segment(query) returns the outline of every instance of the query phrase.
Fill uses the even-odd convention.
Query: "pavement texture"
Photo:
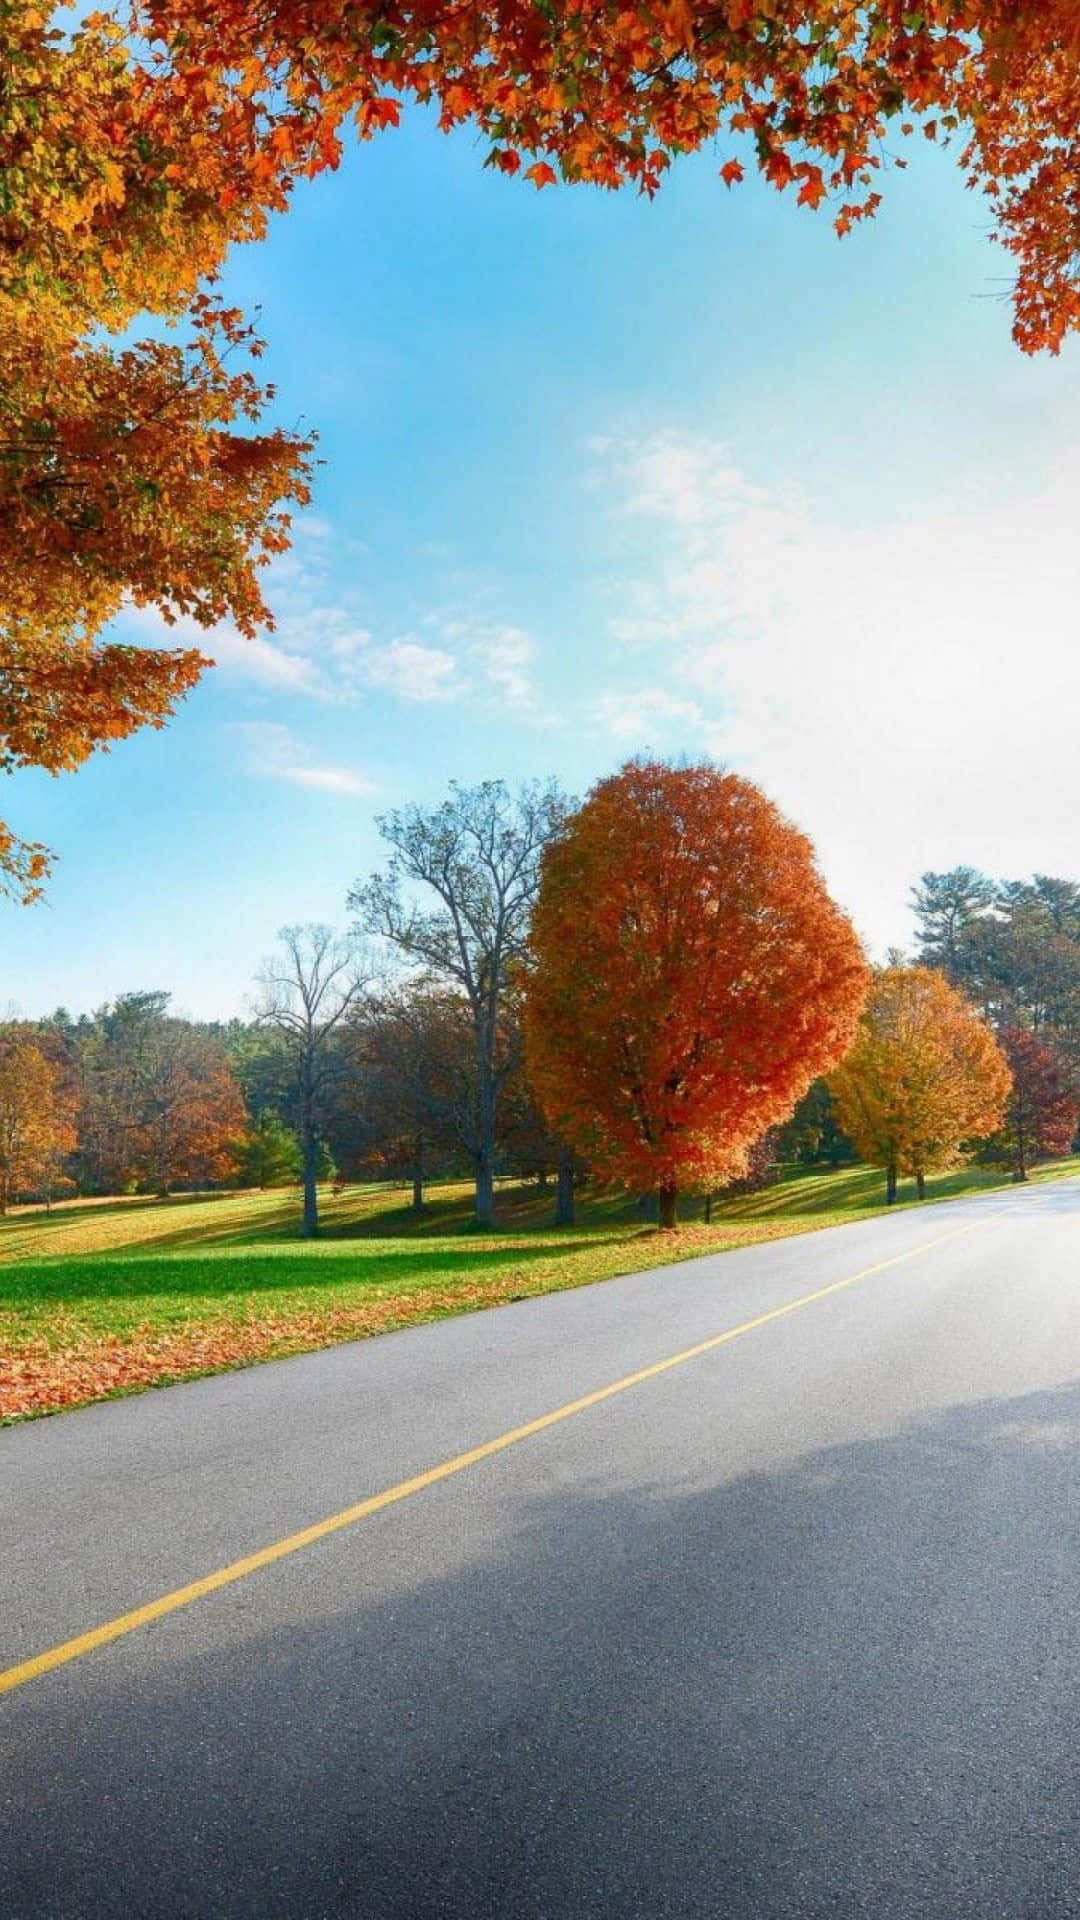
[[[911,1257],[597,1405],[308,1549],[0,1697],[0,1920],[333,1916],[652,1920],[817,1920],[1051,1920],[1080,1913],[1080,1183],[1067,1183],[934,1207],[640,1275],[0,1431],[0,1668],[5,1668],[633,1371],[882,1261]]]

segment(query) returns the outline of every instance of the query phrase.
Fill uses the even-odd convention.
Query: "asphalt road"
[[[1043,1920],[1080,1913],[1080,1183],[937,1207],[671,1268],[0,1432],[0,1670],[624,1376],[886,1260],[894,1264],[575,1414],[246,1578],[0,1697],[0,1920],[346,1916],[543,1920],[634,1917]]]

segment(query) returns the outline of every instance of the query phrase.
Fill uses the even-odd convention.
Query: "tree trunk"
[[[490,1229],[495,1225],[494,1179],[496,1113],[496,1089],[494,1068],[495,1034],[485,1028],[478,1037],[476,1053],[476,1110],[477,1132],[475,1159],[475,1215],[478,1225]]]
[[[301,1233],[302,1238],[315,1238],[319,1233],[317,1179],[319,1139],[316,1123],[316,1067],[313,1047],[309,1044],[304,1050],[300,1065],[300,1135],[302,1162],[303,1206]]]
[[[571,1226],[575,1224],[574,1162],[571,1151],[559,1155],[557,1167],[557,1180],[555,1222],[555,1226]]]
[[[665,1230],[674,1229],[677,1223],[677,1188],[673,1185],[661,1185],[658,1190],[659,1226]]]
[[[489,1229],[495,1227],[493,1155],[482,1147],[476,1156],[475,1175],[475,1216],[478,1225]]]
[[[886,1170],[887,1190],[886,1195],[887,1203],[891,1205],[897,1200],[897,1168],[895,1163],[888,1163]]]
[[[925,1199],[925,1174],[921,1169],[916,1172],[916,1182],[917,1198],[921,1201]]]
[[[318,1157],[318,1141],[312,1133],[305,1129],[302,1143],[303,1159],[303,1212],[301,1232],[303,1238],[315,1238],[319,1233],[317,1179]]]
[[[712,1219],[713,1194],[710,1192],[705,1195],[704,1206],[704,1224],[711,1225]]]
[[[1016,1161],[1013,1178],[1015,1182],[1027,1182],[1027,1162],[1025,1132],[1022,1118],[1018,1118],[1017,1131],[1017,1146]]]
[[[412,1203],[412,1211],[417,1214],[422,1213],[424,1202],[424,1171],[423,1138],[418,1135],[414,1142],[412,1184],[413,1188]]]

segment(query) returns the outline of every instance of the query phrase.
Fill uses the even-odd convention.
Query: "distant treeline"
[[[0,1207],[29,1198],[218,1188],[389,1178],[408,1180],[418,1209],[429,1179],[472,1175],[488,1218],[497,1174],[556,1183],[564,1219],[588,1167],[553,1138],[528,1084],[522,1039],[520,972],[543,849],[568,806],[552,786],[510,797],[500,783],[488,783],[425,815],[413,808],[379,822],[393,853],[387,868],[351,891],[355,933],[340,937],[323,928],[286,928],[277,957],[263,969],[252,1019],[199,1022],[174,1015],[166,991],[125,991],[92,1014],[74,1017],[63,1007],[40,1021],[9,1021],[0,1032]],[[890,954],[890,965],[922,964],[943,973],[998,1035],[1031,1034],[1074,1098],[1080,1081],[1080,884],[1039,874],[1031,881],[994,881],[968,867],[923,875],[913,895],[918,932],[913,955]],[[779,1163],[838,1166],[855,1158],[826,1081],[817,1080],[785,1123],[769,1130],[751,1156],[744,1184],[764,1181]],[[1069,1149],[1059,1124],[1054,1150]]]

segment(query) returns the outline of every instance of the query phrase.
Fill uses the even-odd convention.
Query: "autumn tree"
[[[318,1232],[318,1180],[328,1108],[341,1070],[340,1034],[351,1009],[357,1007],[365,985],[362,959],[354,942],[322,924],[292,925],[280,930],[278,952],[262,964],[255,1007],[257,1021],[283,1035],[288,1045],[296,1087],[303,1188],[302,1237],[314,1237]]]
[[[1068,1071],[1056,1054],[1031,1031],[1016,1027],[1004,1029],[999,1038],[1013,1078],[1000,1137],[992,1143],[996,1158],[1003,1156],[1017,1182],[1027,1181],[1029,1165],[1042,1158],[1064,1157],[1071,1151],[1080,1117],[1080,1102]]]
[[[197,1188],[212,1187],[227,1181],[235,1169],[235,1137],[247,1119],[240,1088],[220,1044],[191,1024],[174,1018],[161,1022],[152,1033],[142,1063],[136,1168],[140,1185],[164,1196],[175,1187]]]
[[[14,1028],[0,1034],[0,1215],[20,1196],[51,1190],[64,1159],[76,1146],[72,1104],[63,1094],[60,1072],[31,1039]]]
[[[167,992],[125,993],[76,1030],[73,1043],[81,1090],[79,1161],[86,1183],[102,1192],[120,1192],[137,1187],[165,1194],[175,1187],[215,1186],[227,1178],[232,1169],[232,1143],[247,1121],[241,1091],[221,1042],[204,1028],[170,1014]]]
[[[348,900],[363,931],[381,936],[420,974],[465,997],[471,1026],[473,1078],[468,1144],[474,1168],[476,1219],[487,1227],[494,1221],[494,1181],[499,1097],[510,1065],[505,1014],[515,972],[523,957],[543,851],[564,818],[566,802],[554,784],[525,786],[513,797],[500,780],[469,789],[452,783],[450,797],[434,810],[414,806],[380,817],[377,825],[393,852],[386,870],[353,887]]]
[[[994,1133],[1003,1119],[1011,1083],[1009,1065],[991,1030],[941,973],[922,967],[884,969],[874,980],[853,1046],[831,1078],[838,1118],[862,1158],[885,1168],[888,1201],[895,1201],[899,1174],[914,1175],[920,1200],[925,1194],[925,1173],[954,1159],[962,1142]]]
[[[658,1192],[661,1224],[674,1225],[679,1189],[711,1190],[745,1170],[748,1150],[767,1127],[785,1118],[813,1078],[835,1064],[853,1033],[867,981],[867,968],[851,924],[825,891],[810,843],[752,783],[707,764],[680,768],[633,761],[597,786],[546,852],[532,930],[525,1002],[528,1073],[554,1130],[603,1175]]]
[[[365,1004],[346,1035],[348,1068],[345,1098],[359,1101],[368,1144],[386,1166],[403,1170],[412,1184],[412,1211],[422,1213],[427,1180],[462,1149],[461,1111],[468,1102],[472,1053],[469,1010],[460,997],[413,981],[387,989]]]

